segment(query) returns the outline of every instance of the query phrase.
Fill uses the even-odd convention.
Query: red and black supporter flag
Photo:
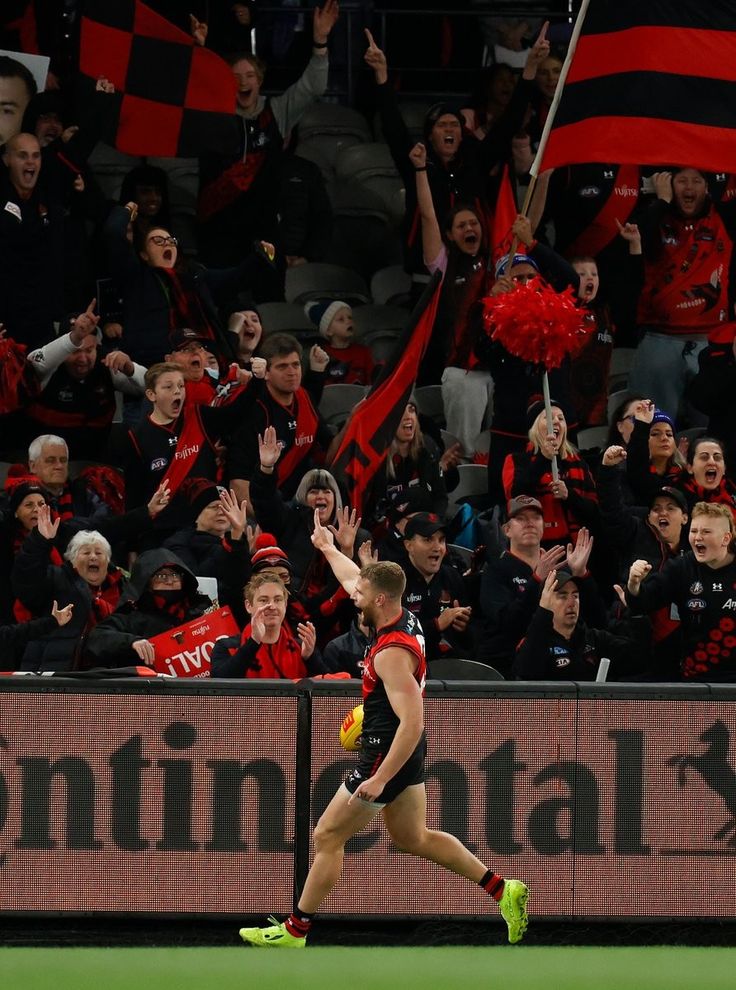
[[[235,114],[236,82],[229,66],[216,54],[196,44],[192,38],[139,0],[87,0],[81,26],[79,70],[90,86],[103,76],[115,85],[109,132],[104,135],[111,144],[127,154],[166,157],[192,157],[206,151],[228,151],[237,144],[239,134],[238,119]]]
[[[440,273],[435,273],[415,308],[407,326],[398,340],[391,356],[365,399],[356,407],[347,424],[342,441],[332,461],[331,470],[346,490],[348,504],[359,512],[363,512],[365,497],[375,476],[383,464],[414,386],[419,366],[429,341],[436,315],[442,280]]]
[[[494,265],[499,259],[510,252],[513,239],[512,228],[519,212],[509,171],[509,166],[505,163],[503,170],[498,192],[493,216],[490,241],[491,245],[491,261]]]
[[[705,170],[736,172],[736,4],[729,0],[590,0],[567,74],[547,143],[533,169],[534,175],[546,169],[581,162],[688,165]]]

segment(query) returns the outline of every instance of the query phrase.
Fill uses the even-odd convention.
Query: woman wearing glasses
[[[180,256],[177,240],[168,229],[158,226],[141,227],[134,224],[139,210],[135,202],[111,209],[104,231],[110,273],[122,296],[122,334],[120,346],[125,348],[131,359],[147,367],[162,360],[170,348],[169,337],[172,331],[183,328],[193,329],[202,337],[212,341],[222,365],[233,359],[232,347],[225,343],[226,337],[218,321],[217,307],[258,282],[261,288],[273,275],[273,247],[265,242],[255,242],[249,255],[236,267],[222,270],[208,269]]]
[[[211,605],[210,599],[197,591],[197,579],[175,554],[166,549],[157,549],[144,552],[138,557],[132,571],[128,595],[122,600],[116,611],[93,629],[86,644],[89,664],[96,667],[123,667],[142,663],[152,667],[155,660],[155,649],[150,639],[161,633],[179,626],[201,616]]]

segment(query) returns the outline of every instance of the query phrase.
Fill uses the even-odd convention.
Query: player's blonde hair
[[[391,561],[379,561],[366,565],[361,569],[360,576],[371,584],[378,592],[383,594],[390,599],[400,600],[406,587],[406,577],[402,568],[397,564]]]

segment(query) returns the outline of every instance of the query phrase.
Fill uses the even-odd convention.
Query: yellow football
[[[361,747],[361,738],[363,723],[363,705],[361,704],[353,708],[344,718],[341,725],[339,737],[342,748],[348,751],[358,751]]]

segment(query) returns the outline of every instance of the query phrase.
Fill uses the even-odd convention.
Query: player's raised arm
[[[330,530],[322,525],[319,520],[319,510],[315,510],[314,519],[314,529],[311,536],[311,540],[315,548],[323,553],[335,576],[348,595],[352,596],[355,590],[356,584],[360,574],[360,568],[353,560],[346,556],[337,548],[333,534]]]

